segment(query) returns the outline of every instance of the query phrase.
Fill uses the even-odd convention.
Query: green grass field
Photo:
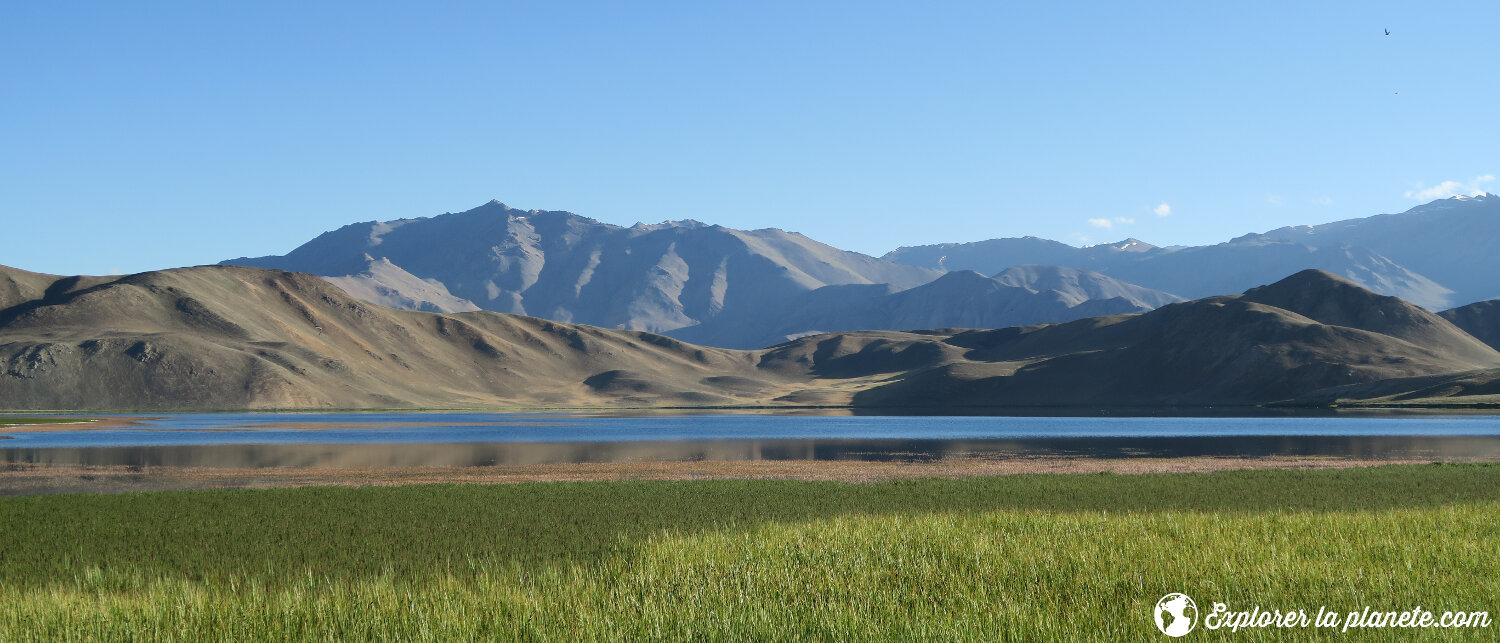
[[[92,421],[86,418],[42,417],[10,416],[0,415],[0,427],[24,425],[57,424],[69,424]]]
[[[1206,615],[1214,602],[1285,609],[1500,610],[1500,465],[1425,465],[1343,470],[1230,472],[1209,474],[1022,476],[861,484],[761,481],[629,482],[179,492],[0,499],[0,639],[299,640],[318,638],[589,640],[656,639],[693,640],[1168,640],[1152,623],[1152,606],[1164,593],[1187,592]],[[1201,623],[1186,639],[1272,640],[1312,638],[1494,640],[1495,630],[1287,630],[1207,631]]]

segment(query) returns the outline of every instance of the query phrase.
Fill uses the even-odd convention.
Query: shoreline
[[[1458,405],[1392,405],[1300,407],[1265,405],[1261,406],[1241,406],[985,407],[961,407],[941,409],[945,412],[905,407],[790,406],[737,407],[733,406],[673,407],[438,408],[174,410],[64,410],[0,411],[0,439],[5,434],[108,429],[135,426],[163,416],[228,414],[275,415],[455,414],[631,417],[696,415],[878,416],[951,417],[1244,417],[1359,414],[1394,415],[1500,415],[1500,404],[1481,403]]]
[[[906,462],[851,460],[713,460],[466,466],[368,467],[290,467],[234,468],[121,465],[48,465],[13,463],[0,468],[0,497],[65,494],[70,493],[99,494],[208,489],[265,489],[316,486],[358,487],[439,484],[510,484],[536,482],[676,481],[722,479],[753,480],[793,480],[868,483],[927,478],[960,478],[1039,474],[1110,474],[1131,475],[1273,469],[1340,469],[1395,465],[1500,462],[1500,458],[1377,459],[1300,456],[1223,457],[1207,456],[1120,458],[1046,455],[1007,457],[953,457],[930,461]]]

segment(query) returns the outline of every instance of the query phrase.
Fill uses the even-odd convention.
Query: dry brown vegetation
[[[169,467],[12,464],[0,471],[0,495],[30,495],[60,493],[107,493],[191,489],[264,488],[316,486],[388,486],[443,483],[478,484],[599,481],[741,479],[834,481],[864,483],[906,479],[957,478],[1023,474],[1113,473],[1118,474],[1197,473],[1220,471],[1279,469],[1312,470],[1423,463],[1427,460],[1275,456],[1261,457],[1096,458],[1048,455],[1003,457],[953,457],[930,461],[901,462],[848,460],[828,461],[802,460],[615,462],[483,466],[357,467]],[[1488,461],[1477,457],[1454,461]]]
[[[743,351],[690,345],[667,337],[487,312],[440,314],[393,310],[361,301],[312,275],[251,268],[208,266],[113,277],[56,277],[0,268],[0,408],[126,409],[716,407],[854,406],[909,407],[1249,405],[1282,402],[1337,405],[1371,399],[1396,400],[1420,387],[1424,403],[1491,402],[1500,371],[1500,353],[1442,318],[1395,298],[1379,296],[1327,273],[1308,271],[1241,295],[1174,304],[1146,314],[1091,318],[1069,323],[993,330],[863,331],[812,336],[763,350]],[[1433,387],[1430,378],[1465,378],[1460,385]]]

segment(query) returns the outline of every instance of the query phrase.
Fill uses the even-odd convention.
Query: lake
[[[38,431],[10,431],[0,426],[0,463],[239,467],[304,466],[451,466],[667,460],[850,459],[881,460],[927,460],[957,455],[987,457],[1054,455],[1102,457],[1256,456],[1267,455],[1391,459],[1500,458],[1500,415],[1485,413],[1443,414],[1391,412],[1260,412],[1249,416],[1242,415],[1184,415],[958,416],[733,413],[729,414],[644,413],[632,416],[572,413],[265,413],[110,415],[88,425],[52,425]]]

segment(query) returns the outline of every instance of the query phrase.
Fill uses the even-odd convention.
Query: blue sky
[[[1435,197],[1500,187],[1500,96],[1492,67],[1500,55],[1498,3],[1026,3],[757,2],[729,8],[717,3],[419,3],[255,2],[6,3],[0,11],[0,225],[6,239],[0,263],[55,274],[129,272],[285,252],[321,232],[351,222],[457,212],[496,198],[520,208],[564,209],[615,224],[692,218],[739,228],[780,227],[850,250],[878,254],[902,245],[1033,235],[1079,244],[1138,237],[1160,245],[1215,243],[1250,231],[1400,211]]]

